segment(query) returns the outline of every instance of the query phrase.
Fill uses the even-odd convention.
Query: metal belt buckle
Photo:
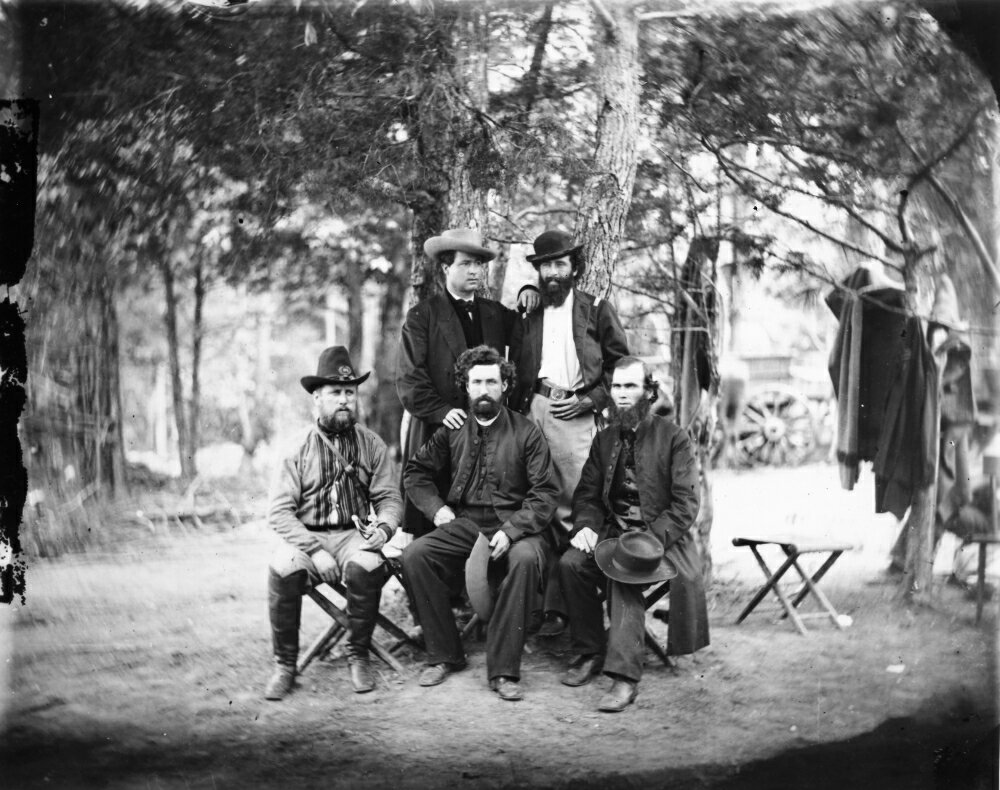
[[[559,401],[568,398],[570,394],[568,390],[563,389],[559,387],[552,387],[550,393],[550,397],[552,400]]]

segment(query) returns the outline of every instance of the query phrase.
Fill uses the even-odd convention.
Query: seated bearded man
[[[654,536],[664,558],[676,575],[670,582],[668,655],[692,653],[709,644],[707,611],[700,554],[691,529],[699,509],[699,476],[692,445],[685,432],[668,419],[649,413],[658,388],[647,366],[639,358],[628,356],[616,362],[611,385],[610,425],[596,435],[574,496],[570,549],[559,559],[558,574],[568,608],[572,651],[576,654],[562,682],[571,686],[582,686],[601,670],[615,681],[599,703],[599,711],[619,712],[634,701],[643,670],[645,614],[642,583],[618,581],[600,568],[600,543],[605,542],[606,559],[612,560],[621,552],[648,552],[647,536]],[[605,636],[600,591],[605,590],[611,623],[609,635]],[[642,533],[646,537],[634,539],[632,533]]]

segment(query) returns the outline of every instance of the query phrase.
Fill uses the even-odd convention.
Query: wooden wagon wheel
[[[808,399],[793,390],[771,388],[752,394],[748,399],[741,413],[735,430],[734,445],[736,459],[742,464],[749,466],[761,464],[774,465],[798,465],[809,459],[816,446],[816,432],[815,417]]]

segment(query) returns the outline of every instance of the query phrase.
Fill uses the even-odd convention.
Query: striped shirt
[[[344,466],[314,428],[282,463],[271,489],[268,519],[270,526],[286,540],[308,554],[320,549],[316,530],[353,528],[352,514],[365,521],[373,510],[377,521],[393,532],[399,525],[402,513],[402,503],[398,481],[385,443],[372,431],[356,425],[353,430],[329,438],[348,465],[354,467],[354,474],[344,473]]]

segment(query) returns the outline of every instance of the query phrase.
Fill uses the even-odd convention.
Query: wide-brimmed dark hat
[[[610,578],[623,583],[646,584],[668,580],[676,577],[678,572],[673,564],[665,558],[663,545],[655,535],[647,532],[627,532],[617,538],[604,540],[595,547],[594,554],[595,560],[600,569]]]
[[[573,238],[570,234],[557,230],[550,230],[542,233],[533,241],[534,254],[526,256],[526,260],[536,266],[546,261],[557,259],[571,254],[581,249],[583,245],[573,245]]]
[[[306,376],[300,379],[302,386],[311,393],[320,386],[340,384],[357,385],[365,381],[369,377],[370,371],[359,376],[352,363],[347,349],[341,345],[327,348],[321,353],[317,367],[317,372],[315,376]]]
[[[498,254],[484,246],[484,240],[478,232],[470,229],[450,229],[444,231],[441,235],[431,237],[424,242],[424,251],[431,258],[436,261],[439,254],[447,251],[464,252],[491,260]]]
[[[471,606],[482,622],[488,622],[494,607],[493,593],[489,582],[488,573],[491,550],[489,542],[485,535],[480,533],[467,560],[465,566],[466,589]]]

